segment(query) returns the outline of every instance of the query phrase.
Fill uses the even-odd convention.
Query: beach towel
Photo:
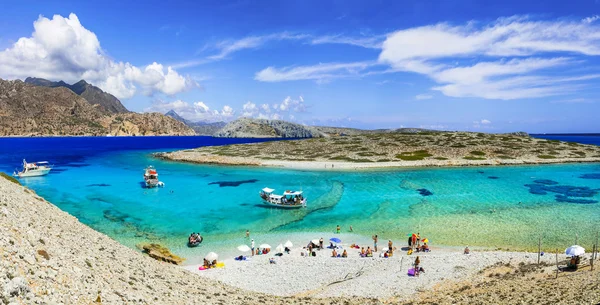
[[[408,271],[408,276],[415,276],[415,270],[414,268],[410,268]]]

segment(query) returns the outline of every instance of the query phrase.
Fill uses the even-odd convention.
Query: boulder
[[[151,243],[149,244],[141,244],[136,246],[142,249],[144,253],[153,258],[157,260],[166,262],[178,265],[180,265],[185,259],[178,256],[174,254],[167,248],[158,244]]]

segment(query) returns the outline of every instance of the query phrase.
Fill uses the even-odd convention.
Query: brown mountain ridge
[[[195,135],[194,131],[189,127],[174,119],[158,113],[138,113],[130,112],[115,98],[118,104],[113,104],[112,108],[100,102],[95,98],[109,95],[98,88],[90,85],[85,81],[74,84],[74,89],[81,93],[81,96],[63,82],[52,82],[41,79],[33,79],[37,82],[46,81],[46,85],[33,85],[31,78],[29,83],[18,80],[9,81],[0,79],[0,136],[38,136],[83,135],[93,136],[116,135]],[[96,102],[91,103],[85,96]]]

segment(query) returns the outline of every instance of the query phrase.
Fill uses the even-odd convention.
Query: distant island
[[[82,80],[72,85],[61,81],[54,82],[38,78],[27,78],[24,82],[20,80],[9,81],[0,79],[0,136],[104,136],[108,135],[117,136],[181,135],[195,135],[194,129],[172,118],[159,113],[137,113],[128,111],[116,97]]]
[[[577,162],[600,162],[600,147],[596,146],[555,140],[536,139],[522,132],[506,134],[495,134],[468,132],[435,131],[419,129],[374,130],[365,130],[323,127],[306,127],[305,139],[208,147],[164,153],[155,153],[156,157],[177,161],[214,164],[265,166],[316,169],[344,169],[367,168],[433,166],[507,165]],[[247,119],[243,119],[242,123],[251,124],[253,129],[268,130],[270,125],[263,121]],[[225,126],[220,134],[227,134],[228,127],[244,125],[238,121]],[[248,130],[249,128],[242,126],[237,130]],[[283,122],[278,125],[287,126]]]

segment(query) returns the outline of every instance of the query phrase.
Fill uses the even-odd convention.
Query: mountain
[[[205,122],[194,122],[187,120],[182,117],[176,112],[173,110],[168,111],[165,115],[173,118],[185,124],[190,127],[195,131],[197,135],[201,135],[212,136],[221,130],[226,124],[225,122],[215,122],[211,123]]]
[[[62,81],[55,82],[40,78],[35,78],[29,77],[25,79],[25,83],[34,85],[54,88],[55,87],[64,87],[69,89],[78,95],[86,99],[91,105],[100,105],[104,111],[111,113],[127,113],[129,112],[116,97],[104,91],[99,88],[88,83],[84,79],[72,85],[70,85]]]
[[[304,138],[323,137],[326,135],[314,128],[294,123],[278,120],[254,119],[243,117],[229,123],[215,135],[219,137],[242,138]]]
[[[194,131],[186,125],[171,118],[158,113],[147,113],[141,114],[130,112],[113,114],[106,111],[101,105],[93,104],[67,87],[61,86],[39,86],[17,80],[9,81],[0,79],[0,136],[10,136],[19,135],[36,136],[59,135],[173,135],[195,135]]]

